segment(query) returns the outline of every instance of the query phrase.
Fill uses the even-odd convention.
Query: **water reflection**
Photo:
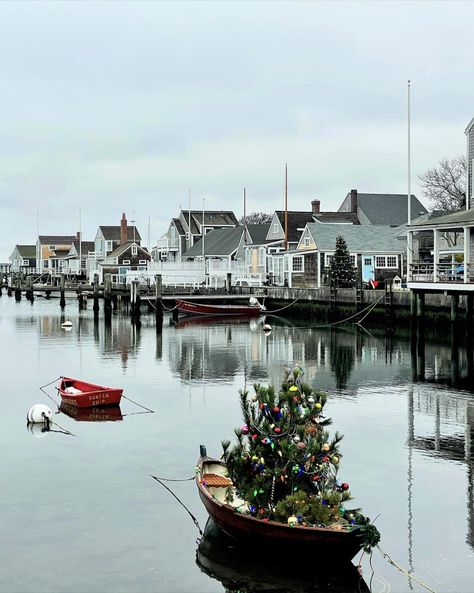
[[[290,558],[278,557],[270,557],[263,551],[253,554],[247,549],[240,548],[217,527],[212,520],[208,519],[204,532],[196,553],[196,562],[201,570],[212,578],[220,581],[227,593],[243,593],[274,592],[311,593],[331,591],[335,593],[369,592],[367,585],[354,565],[349,562],[332,569],[326,568],[314,558],[308,559],[297,557]]]
[[[94,422],[117,421],[123,420],[123,416],[119,405],[110,406],[99,408],[101,407],[87,408],[79,408],[76,406],[72,406],[61,402],[59,407],[59,411],[72,418],[77,421]]]

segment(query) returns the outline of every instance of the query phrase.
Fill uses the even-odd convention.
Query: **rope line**
[[[196,518],[184,504],[179,498],[178,496],[173,493],[173,491],[164,484],[161,479],[156,476],[150,474],[150,476],[154,479],[167,490],[172,494],[172,495],[187,512],[190,516],[197,528],[201,537],[203,536],[203,531],[202,531],[198,522]]]
[[[146,410],[151,413],[154,413],[154,410],[151,410],[151,409],[144,406],[122,394],[122,398],[126,399],[132,403]]]
[[[303,297],[306,292],[308,292],[309,288],[308,289],[304,289],[301,295],[297,297],[297,298],[287,305],[279,309],[274,310],[270,311],[265,310],[264,312],[268,314],[271,314],[282,311],[286,309],[291,306]]]
[[[391,564],[410,579],[416,582],[423,587],[432,593],[436,593],[436,591],[431,588],[413,575],[413,574],[406,570],[392,559],[377,543],[377,547],[381,553],[383,558],[387,560]]]

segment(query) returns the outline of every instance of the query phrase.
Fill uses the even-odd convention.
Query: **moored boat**
[[[79,408],[88,408],[119,405],[124,389],[119,388],[107,387],[76,379],[65,377],[61,377],[59,385],[57,389],[61,397],[63,403],[69,406],[73,406]]]
[[[252,297],[248,305],[225,305],[196,303],[183,300],[176,300],[176,307],[180,313],[190,315],[201,315],[250,316],[257,316],[265,313],[265,307],[254,297]]]
[[[277,549],[281,551],[285,548],[289,550],[307,553],[318,552],[324,553],[325,562],[329,563],[333,560],[338,562],[349,561],[360,551],[364,543],[359,527],[343,528],[339,525],[328,527],[291,526],[286,523],[270,520],[262,520],[247,514],[247,503],[240,499],[228,474],[226,464],[222,461],[208,457],[204,447],[201,447],[201,455],[198,461],[196,471],[196,483],[200,497],[209,515],[226,534],[238,542],[259,549]]]

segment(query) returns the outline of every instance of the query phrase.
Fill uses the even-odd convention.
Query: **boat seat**
[[[233,483],[230,479],[220,475],[210,473],[202,475],[201,482],[210,487],[229,487],[233,485]]]
[[[65,392],[72,395],[77,395],[83,393],[82,391],[72,386],[68,386],[70,387],[66,387]]]

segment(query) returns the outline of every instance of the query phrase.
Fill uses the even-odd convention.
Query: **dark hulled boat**
[[[310,553],[315,552],[324,552],[325,562],[349,562],[361,549],[363,542],[359,526],[345,529],[340,526],[326,527],[290,526],[277,521],[257,519],[237,509],[245,507],[245,502],[239,499],[234,490],[232,494],[232,502],[228,502],[228,489],[234,486],[228,477],[226,465],[222,461],[207,457],[203,446],[197,466],[196,483],[200,497],[209,515],[224,532],[239,543],[262,549],[286,549],[296,552]]]
[[[220,305],[216,304],[212,305],[208,304],[196,303],[183,300],[176,300],[176,306],[179,312],[188,315],[193,315],[246,316],[257,316],[265,313],[265,307],[258,302],[256,298],[248,305]]]

